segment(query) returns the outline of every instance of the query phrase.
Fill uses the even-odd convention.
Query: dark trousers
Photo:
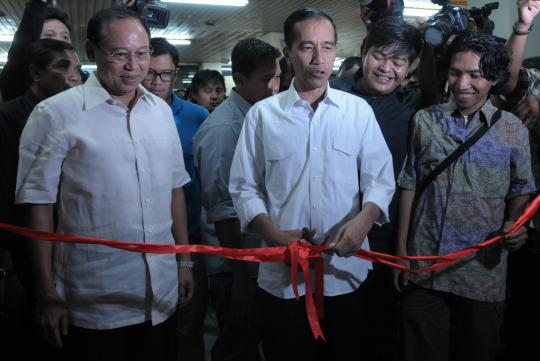
[[[305,308],[305,297],[301,297],[300,301],[293,299],[282,299],[274,296],[259,288],[259,304],[261,312],[262,342],[262,348],[266,361],[317,361],[364,360],[363,353],[369,345],[364,343],[369,325],[365,323],[367,310],[365,304],[364,283],[360,288],[351,293],[333,297],[324,297],[324,319],[320,320],[323,331],[327,341],[315,340],[310,329]]]
[[[402,295],[402,334],[404,350],[404,361],[469,361],[495,361],[500,338],[500,330],[505,302],[481,302],[454,295],[449,293],[430,290],[411,284]]]
[[[530,230],[528,240],[524,247],[517,251],[509,254],[508,261],[509,285],[509,306],[505,315],[505,323],[503,327],[503,336],[508,346],[504,360],[521,361],[540,360],[540,348],[538,344],[540,337],[540,231]]]
[[[231,291],[233,280],[233,276],[231,272],[225,272],[208,276],[209,282],[209,298],[211,303],[215,310],[219,328],[219,334],[212,348],[211,357],[211,361],[255,361],[260,360],[259,352],[260,330],[257,315],[257,310],[256,299],[252,299],[254,312],[245,316],[250,318],[249,323],[244,323],[240,324],[231,320]],[[256,285],[256,279],[250,280]]]
[[[174,360],[176,356],[175,337],[175,318],[174,316],[157,325],[153,326],[149,322],[108,330],[95,330],[69,326],[68,334],[64,339],[65,360],[92,361],[109,361],[158,360],[167,361]]]
[[[191,300],[186,304],[178,306],[177,313],[177,335],[178,361],[205,361],[204,324],[208,300],[208,281],[206,275],[206,270],[204,256],[200,254],[192,254],[191,257],[195,263],[192,271],[195,283],[194,293]]]

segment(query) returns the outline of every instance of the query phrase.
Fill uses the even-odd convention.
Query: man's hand
[[[513,113],[523,121],[525,126],[527,126],[531,123],[535,121],[540,115],[540,98],[531,95],[523,98],[512,110]]]
[[[178,268],[178,278],[179,282],[178,286],[179,298],[179,304],[184,304],[189,302],[192,297],[194,292],[195,284],[192,273],[191,269],[182,267]]]
[[[273,238],[266,240],[269,241],[271,245],[279,246],[287,246],[293,241],[302,239],[303,234],[301,230],[279,230],[279,232],[274,235]]]
[[[44,338],[49,345],[56,348],[62,348],[62,336],[66,336],[68,333],[68,312],[64,301],[60,298],[55,290],[51,290],[46,295],[36,295],[36,320],[39,326],[41,332]]]
[[[367,203],[362,210],[357,216],[340,226],[333,240],[328,245],[334,248],[338,255],[344,257],[348,257],[359,251],[367,234],[371,228],[374,222],[380,216],[380,210],[374,203]]]
[[[509,234],[505,235],[502,241],[503,246],[510,251],[515,251],[521,248],[525,243],[527,239],[527,232],[525,227],[520,227],[516,232]],[[508,231],[511,227],[514,222],[512,221],[508,221],[504,223],[503,231]]]
[[[540,11],[540,0],[518,0],[517,2],[518,10],[518,14],[519,18],[516,24],[516,28],[521,31],[527,31]]]
[[[402,290],[408,285],[409,271],[394,269],[392,269],[393,280],[393,284],[396,291],[400,293],[404,291]],[[404,261],[399,261],[395,262],[404,266],[409,269],[410,267],[410,261],[406,260],[402,260]],[[398,251],[396,255],[401,256],[407,256],[406,252],[402,252]]]

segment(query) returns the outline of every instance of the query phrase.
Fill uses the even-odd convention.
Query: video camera
[[[149,27],[154,28],[158,28],[162,29],[167,27],[170,15],[170,10],[163,4],[158,0],[136,0],[134,4],[131,6],[133,10],[139,14],[144,20]]]
[[[445,43],[451,35],[461,33],[469,28],[469,22],[473,21],[476,27],[476,31],[491,34],[494,29],[494,23],[489,18],[490,13],[499,7],[499,2],[488,3],[481,8],[472,7],[469,11],[459,6],[451,6],[447,0],[444,4],[439,4],[443,6],[438,13],[429,18],[424,29],[424,40],[435,48]]]

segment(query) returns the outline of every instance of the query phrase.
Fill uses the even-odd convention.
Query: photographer
[[[15,34],[10,48],[8,54],[8,59],[4,67],[0,73],[0,89],[2,97],[2,101],[8,101],[24,94],[26,90],[26,84],[20,80],[25,78],[25,53],[28,46],[32,42],[41,38],[49,38],[63,41],[71,43],[70,34],[70,30],[67,14],[57,8],[48,6],[53,2],[50,0],[32,0],[27,3],[18,29]]]

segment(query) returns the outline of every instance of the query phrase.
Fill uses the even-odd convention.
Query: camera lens
[[[444,35],[442,30],[436,27],[432,26],[430,26],[425,30],[424,37],[425,41],[431,45],[435,47],[437,47],[441,45],[444,41]]]

